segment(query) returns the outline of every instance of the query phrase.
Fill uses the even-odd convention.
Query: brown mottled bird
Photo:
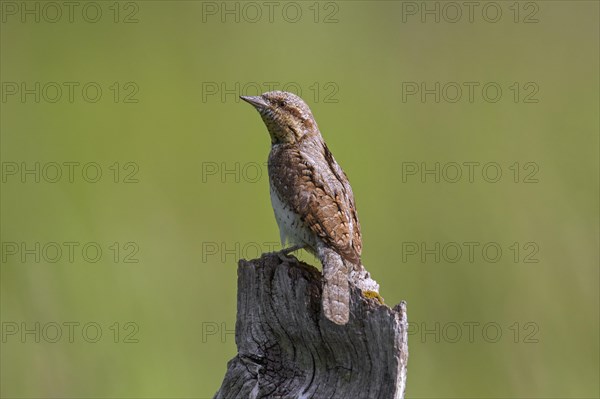
[[[323,309],[326,317],[337,324],[345,324],[349,321],[350,308],[349,304],[350,296],[349,280],[364,291],[378,292],[379,287],[362,266],[361,259],[362,242],[360,228],[353,193],[346,175],[336,161],[324,141],[311,111],[304,101],[295,94],[279,91],[271,91],[258,96],[242,96],[241,98],[255,107],[260,114],[270,134],[272,145],[268,161],[271,200],[280,233],[282,245],[287,241],[294,246],[283,250],[284,254],[303,248],[317,256],[322,263],[324,280],[323,289]]]

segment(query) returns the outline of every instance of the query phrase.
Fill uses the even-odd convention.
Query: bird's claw
[[[304,247],[300,245],[296,245],[291,247],[282,249],[281,251],[276,252],[279,258],[282,262],[292,262],[296,260],[296,258],[292,256],[288,256],[290,253],[303,248]]]

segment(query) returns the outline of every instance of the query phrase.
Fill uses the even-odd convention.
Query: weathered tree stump
[[[351,315],[348,324],[340,326],[326,319],[321,309],[321,274],[319,270],[292,257],[287,261],[282,261],[277,254],[270,253],[252,261],[240,260],[238,266],[238,287],[236,333],[237,355],[229,361],[226,374],[220,390],[215,395],[215,399],[250,398],[341,398],[346,399],[403,398],[406,384],[408,351],[406,305],[404,301],[392,309],[380,303],[377,298],[366,298],[357,287],[351,287]]]

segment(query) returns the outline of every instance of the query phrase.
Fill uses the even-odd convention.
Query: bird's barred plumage
[[[313,148],[315,143],[301,143],[297,145],[281,144],[273,146],[269,158],[268,166],[271,188],[300,218],[303,224],[326,245],[332,247],[346,260],[359,265],[362,247],[360,227],[354,203],[353,194],[346,176],[336,162],[324,143],[318,148]],[[314,248],[314,244],[307,242],[306,244]]]

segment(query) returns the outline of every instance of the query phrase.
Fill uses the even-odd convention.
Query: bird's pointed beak
[[[240,96],[241,99],[247,102],[252,105],[256,108],[258,109],[265,108],[266,108],[270,105],[261,97],[263,96]]]

